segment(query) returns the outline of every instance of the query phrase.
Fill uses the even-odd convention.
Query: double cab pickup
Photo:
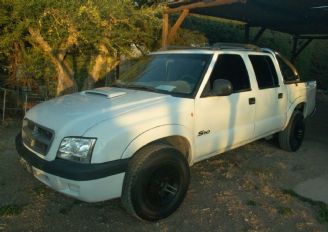
[[[187,192],[190,176],[190,166],[200,161],[259,139],[273,136],[277,137],[281,148],[291,152],[297,151],[302,143],[305,131],[304,120],[315,111],[316,81],[307,82],[301,81],[298,72],[290,62],[279,54],[271,50],[248,45],[218,45],[210,48],[199,48],[161,51],[153,53],[141,58],[123,72],[119,79],[110,87],[99,88],[62,96],[40,104],[28,111],[23,121],[22,131],[16,138],[16,147],[22,161],[36,178],[51,188],[66,195],[87,202],[97,202],[120,197],[127,211],[140,219],[154,221],[167,217],[179,207]]]

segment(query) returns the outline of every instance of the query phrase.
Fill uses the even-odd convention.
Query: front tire
[[[122,198],[122,202],[127,211],[133,215],[139,218],[150,221],[155,221],[166,217],[173,213],[181,204],[186,194],[189,185],[190,175],[188,162],[181,152],[169,145],[163,144],[153,144],[141,149],[131,160],[124,180]]]
[[[290,120],[288,125],[285,130],[279,133],[279,144],[282,149],[290,152],[294,152],[298,150],[301,146],[304,138],[305,132],[305,126],[303,113],[299,111],[295,111],[292,116]]]

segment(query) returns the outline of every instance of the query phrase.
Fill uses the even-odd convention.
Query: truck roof
[[[210,46],[198,47],[176,46],[170,46],[167,48],[151,54],[172,53],[201,53],[210,54],[215,52],[216,51],[230,51],[251,52],[255,52],[266,53],[275,54],[276,52],[270,49],[266,48],[262,48],[252,44],[227,43],[217,43]]]

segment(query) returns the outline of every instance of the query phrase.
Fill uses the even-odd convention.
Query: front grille
[[[50,148],[54,135],[53,131],[49,129],[39,125],[30,120],[26,119],[24,119],[23,124],[22,135],[23,143],[32,150],[44,156],[45,156]]]

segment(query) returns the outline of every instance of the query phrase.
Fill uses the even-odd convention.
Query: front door
[[[232,147],[240,145],[252,139],[254,135],[254,127],[255,105],[252,100],[255,97],[251,87],[247,69],[242,56],[238,54],[221,54],[218,58],[215,66],[208,82],[201,97],[195,100],[195,135],[196,161],[222,152],[231,149]],[[231,81],[233,88],[233,94],[229,96],[211,96],[211,91],[214,81],[218,79],[225,79]]]

